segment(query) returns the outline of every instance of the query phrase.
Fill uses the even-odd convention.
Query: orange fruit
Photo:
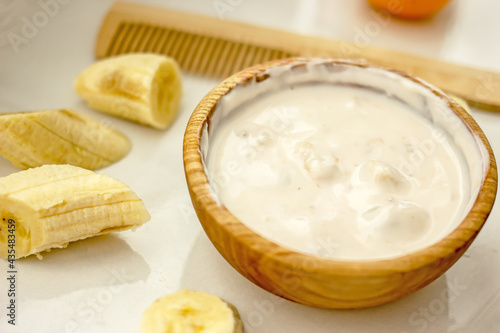
[[[450,0],[367,0],[374,8],[388,12],[393,16],[405,19],[415,20],[427,18],[435,14],[443,8]]]

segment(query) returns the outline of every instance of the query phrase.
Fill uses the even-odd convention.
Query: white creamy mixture
[[[206,166],[213,189],[223,204],[244,223],[260,234],[287,247],[303,252],[340,259],[372,259],[392,257],[421,248],[442,239],[463,217],[470,195],[461,154],[447,136],[401,102],[371,90],[331,84],[307,84],[273,92],[243,105],[225,117],[211,137]]]

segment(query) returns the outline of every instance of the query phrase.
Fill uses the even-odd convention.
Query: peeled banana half
[[[109,58],[98,61],[83,71],[75,80],[74,89],[92,108],[159,129],[165,129],[172,123],[178,113],[182,92],[180,68],[174,59],[163,55],[143,53],[132,53]]]
[[[113,231],[135,228],[149,220],[150,216],[141,199],[125,184],[108,176],[70,165],[47,165],[40,167],[22,171],[0,178],[0,258],[20,258],[53,248],[64,248],[70,242]]]
[[[92,170],[104,167],[123,158],[131,150],[131,144],[127,137],[120,133],[91,118],[70,109],[63,110],[48,110],[33,112],[27,112],[0,114],[0,154],[10,161],[19,168],[26,169],[47,164],[69,164]]]
[[[243,324],[235,307],[216,296],[203,292],[184,289],[174,293],[163,297],[157,300],[144,312],[141,325],[142,333],[243,333]]]

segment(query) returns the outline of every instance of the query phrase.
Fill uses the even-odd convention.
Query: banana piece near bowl
[[[236,308],[218,297],[204,292],[184,289],[177,292],[158,299],[144,312],[141,324],[141,333],[243,333],[243,324]]]
[[[159,129],[165,129],[172,123],[178,113],[182,92],[182,87],[180,69],[176,61],[169,57],[156,54],[142,53],[131,53],[117,56],[101,60],[88,67],[75,80],[74,89],[92,108],[133,121]]]
[[[116,130],[112,129],[93,119],[70,109],[62,110],[47,110],[32,112],[24,112],[0,114],[0,154],[17,167],[24,169],[41,166],[45,164],[69,164],[92,170],[105,167],[123,158],[131,150],[131,144],[127,137]]]
[[[46,165],[22,171],[0,178],[0,257],[7,259],[24,257],[54,248],[64,248],[70,242],[114,231],[136,228],[149,220],[150,216],[143,202],[128,186],[113,178],[103,174],[98,174],[82,168],[68,165]]]

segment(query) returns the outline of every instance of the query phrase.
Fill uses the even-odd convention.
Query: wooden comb
[[[369,47],[360,47],[350,43],[303,35],[299,34],[170,10],[130,3],[116,2],[106,16],[100,29],[96,45],[96,57],[101,58],[131,52],[153,52],[167,55],[175,58],[185,72],[217,78],[224,78],[244,68],[270,60],[295,56],[322,56],[338,58],[364,59],[370,63],[387,68],[405,71],[432,83],[447,92],[461,97],[473,106],[489,110],[500,111],[500,74],[483,70],[457,65],[434,59]]]

